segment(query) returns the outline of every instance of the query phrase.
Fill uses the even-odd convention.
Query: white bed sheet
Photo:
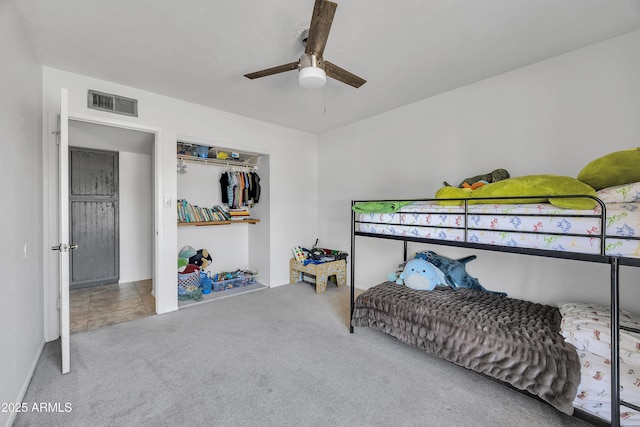
[[[611,378],[610,363],[608,359],[587,351],[578,351],[581,364],[581,380],[576,398],[573,406],[611,422]],[[622,400],[635,403],[640,401],[640,367],[620,362],[620,385],[621,389],[620,396]],[[640,426],[640,413],[630,408],[620,407],[620,425],[625,426]]]
[[[594,215],[600,215],[600,207],[590,211],[579,211],[559,208],[547,203],[534,204],[480,204],[470,205],[467,241],[485,244],[592,254],[600,254],[600,218]],[[420,201],[404,206],[399,212],[386,214],[374,213],[358,214],[358,231],[371,233],[455,241],[464,241],[464,208],[457,206],[441,206],[431,202]],[[606,206],[607,216],[605,253],[610,255],[640,258],[640,240],[632,238],[640,236],[640,203],[613,203]]]

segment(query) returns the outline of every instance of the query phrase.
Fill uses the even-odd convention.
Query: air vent
[[[131,116],[138,117],[137,104],[137,100],[111,94],[104,93],[92,90],[88,90],[88,108]]]

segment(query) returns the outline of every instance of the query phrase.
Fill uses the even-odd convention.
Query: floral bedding
[[[600,254],[600,207],[590,211],[562,209],[546,203],[533,204],[497,204],[469,205],[466,242],[592,254]],[[442,240],[465,241],[465,225],[464,208],[456,206],[441,206],[432,201],[416,201],[392,213],[359,213],[357,219],[357,231],[370,233]],[[640,258],[640,202],[612,203],[606,206],[606,237],[605,251],[608,255]]]
[[[611,408],[611,317],[609,307],[588,303],[567,303],[559,306],[562,317],[561,326],[561,333],[566,342],[576,347],[581,365],[581,379],[574,402],[575,407],[610,421],[612,413]],[[619,372],[620,384],[620,398],[625,401],[640,404],[640,334],[621,329],[619,342],[620,358]],[[640,412],[621,406],[620,411],[620,423],[624,426],[640,426]],[[626,311],[620,311],[620,325],[640,328],[640,316]]]

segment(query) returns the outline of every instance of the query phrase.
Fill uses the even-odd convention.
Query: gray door
[[[119,237],[118,214],[118,152],[70,147],[69,152],[70,183],[69,187],[70,209],[70,240],[79,246],[76,250],[71,252],[71,270],[70,287],[75,288],[119,282]]]

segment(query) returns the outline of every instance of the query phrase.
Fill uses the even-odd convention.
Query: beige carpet
[[[348,332],[348,289],[329,286],[326,293],[316,294],[311,284],[295,284],[264,290],[195,306],[172,313],[150,317],[73,335],[71,373],[60,375],[59,342],[47,343],[25,398],[28,407],[41,402],[58,403],[62,411],[19,413],[15,426],[411,426],[587,426],[586,422],[564,415],[548,405],[474,373],[423,353],[379,332],[358,327],[353,335]]]

